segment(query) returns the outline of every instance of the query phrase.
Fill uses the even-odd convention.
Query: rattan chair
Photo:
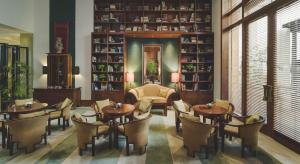
[[[251,123],[246,123],[247,119],[248,118],[252,116],[248,116],[244,117],[236,118],[242,121],[234,121],[227,123],[223,124],[225,125],[223,129],[222,136],[222,151],[224,151],[224,145],[225,135],[228,135],[230,138],[233,137],[241,138],[241,156],[244,157],[244,151],[245,147],[247,147],[251,149],[249,150],[254,150],[254,155],[256,155],[256,150],[258,142],[258,134],[265,121],[263,117],[259,116],[258,115],[259,119]]]
[[[173,108],[175,112],[175,121],[176,131],[179,132],[181,120],[180,119],[180,115],[183,114],[188,114],[193,115],[192,112],[191,106],[192,107],[189,103],[183,101],[184,105],[184,109],[179,109],[179,107],[175,105],[174,101],[173,104]]]
[[[50,115],[46,114],[45,115],[33,117],[24,118],[20,118],[12,120],[7,121],[8,131],[8,142],[10,155],[14,154],[13,153],[14,144],[17,144],[18,149],[19,148],[25,148],[25,153],[30,152],[34,150],[36,144],[40,143],[44,137],[45,145],[47,142],[47,133],[46,135],[47,121]]]
[[[139,150],[141,154],[146,152],[146,147],[148,143],[148,136],[149,130],[150,118],[152,117],[151,113],[148,117],[141,119],[132,121],[118,126],[118,132],[125,136],[126,138],[126,152],[128,156],[129,154],[129,144],[133,144],[135,150]]]
[[[112,143],[112,139],[110,127],[107,125],[99,122],[89,123],[88,123],[86,118],[82,117],[77,118],[74,114],[71,119],[74,124],[76,128],[77,137],[77,141],[79,150],[79,155],[82,155],[83,151],[87,149],[87,145],[90,144],[92,145],[92,154],[94,157],[95,153],[95,142],[96,138],[100,138],[98,137],[102,135],[105,136],[109,136],[109,144],[111,148]]]
[[[208,157],[208,153],[209,145],[208,147],[209,139],[213,138],[214,139],[215,149],[217,149],[217,137],[216,128],[214,125],[201,123],[200,118],[185,114],[179,117],[182,123],[183,137],[184,146],[187,150],[187,154],[190,156],[195,157],[195,151],[197,151],[200,147],[204,147],[206,151],[205,150],[205,155],[207,159]]]
[[[67,125],[68,126],[69,126],[70,114],[73,104],[71,100],[70,99],[69,103],[64,104],[64,102],[60,103],[56,106],[56,109],[57,110],[48,112],[49,113],[48,128],[48,135],[52,134],[51,133],[51,121],[57,119],[58,119],[58,125],[60,125],[60,120],[62,119],[63,123],[62,127],[64,131]]]

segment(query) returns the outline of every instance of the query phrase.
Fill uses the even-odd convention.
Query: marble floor
[[[90,151],[85,152],[83,156],[79,156],[78,152],[75,129],[72,125],[64,131],[57,129],[53,131],[52,135],[48,137],[48,144],[46,145],[42,144],[37,146],[37,148],[34,152],[27,154],[20,150],[12,156],[9,156],[7,150],[0,149],[0,163],[54,163],[74,164],[91,163],[116,163],[120,164],[127,163],[132,164],[155,163],[171,163],[180,164],[186,163],[190,164],[197,163],[275,163],[299,163],[300,159],[300,156],[292,151],[273,140],[273,139],[262,134],[259,135],[259,149],[257,157],[253,157],[249,155],[245,158],[241,158],[239,152],[239,140],[227,141],[226,143],[225,152],[213,152],[213,149],[209,154],[209,159],[204,159],[204,152],[198,152],[195,158],[187,157],[186,151],[183,147],[182,137],[175,133],[174,112],[170,110],[168,112],[168,117],[163,116],[155,112],[151,120],[150,127],[149,142],[146,153],[142,155],[133,152],[130,156],[125,156],[125,139],[121,137],[119,139],[119,149],[109,149],[107,142],[103,137],[97,142],[96,155],[92,157]],[[72,112],[88,113],[90,114],[94,112],[89,108],[78,108]]]

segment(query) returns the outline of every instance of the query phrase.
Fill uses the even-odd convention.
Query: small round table
[[[130,114],[134,111],[135,107],[134,105],[128,104],[122,104],[120,108],[116,108],[113,106],[112,105],[108,106],[102,108],[103,113],[108,116],[108,117],[112,119],[113,123],[113,127],[115,130],[114,141],[115,139],[115,147],[118,147],[118,136],[115,134],[119,134],[117,133],[118,127],[118,125],[116,121],[116,118],[121,118],[119,117],[125,116]]]
[[[199,115],[203,115],[204,117],[211,118],[216,118],[224,115],[228,111],[224,108],[219,106],[214,105],[211,107],[206,106],[208,105],[196,105],[191,108],[194,110],[194,114],[197,116]]]
[[[33,103],[30,107],[22,106],[13,107],[11,106],[9,107],[3,112],[9,114],[10,119],[17,118],[19,114],[25,114],[41,111],[45,109],[48,105],[47,103]]]

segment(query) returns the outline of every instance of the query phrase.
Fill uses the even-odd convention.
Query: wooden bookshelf
[[[92,94],[92,99],[111,98],[121,98],[114,101],[121,101],[124,94],[124,62],[126,57],[124,54],[126,37],[147,38],[155,38],[159,35],[159,38],[180,38],[179,51],[179,57],[181,96],[186,99],[184,92],[195,92],[199,98],[199,94],[206,95],[207,99],[211,99],[213,86],[213,40],[214,34],[210,31],[212,30],[211,9],[212,4],[211,0],[116,0],[94,0],[94,30],[92,37]],[[122,61],[109,60],[116,56],[122,57]],[[185,68],[193,66],[193,70],[187,70]],[[117,68],[123,67],[122,71],[112,67],[116,66]]]

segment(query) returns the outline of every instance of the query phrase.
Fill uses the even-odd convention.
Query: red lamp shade
[[[171,82],[176,83],[179,81],[179,74],[177,73],[172,73],[171,76]]]
[[[132,72],[128,72],[127,75],[127,82],[134,82],[134,73]]]

